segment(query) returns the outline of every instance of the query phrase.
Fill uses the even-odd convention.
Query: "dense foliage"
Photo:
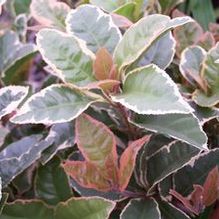
[[[216,14],[210,1],[204,0],[202,7],[200,1],[166,0],[109,0],[105,1],[95,0],[75,2],[71,1],[40,0],[0,0],[1,13],[0,22],[0,164],[1,189],[0,219],[117,219],[133,219],[137,218],[158,219],[219,219],[219,131],[219,26],[216,22]]]

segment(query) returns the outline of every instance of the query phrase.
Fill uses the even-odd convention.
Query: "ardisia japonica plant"
[[[0,67],[1,77],[0,102],[0,145],[0,174],[2,181],[3,193],[1,203],[1,219],[17,218],[40,219],[109,219],[132,219],[136,218],[159,219],[187,219],[191,218],[204,219],[215,219],[219,217],[219,151],[218,147],[219,89],[219,45],[212,30],[207,32],[193,19],[174,8],[183,1],[103,1],[91,0],[89,4],[83,4],[73,9],[66,3],[53,0],[32,0],[27,8],[30,17],[35,20],[27,29],[27,17],[19,17],[13,30],[4,30],[0,37]],[[32,67],[34,62],[41,63],[33,70],[44,72],[43,84],[33,83],[32,78],[24,74],[25,69]],[[35,32],[34,43],[27,40],[28,31]],[[17,6],[12,4],[16,12]]]

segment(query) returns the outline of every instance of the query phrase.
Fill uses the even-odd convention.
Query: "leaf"
[[[87,188],[95,189],[101,191],[106,192],[111,190],[111,186],[108,180],[104,178],[105,173],[103,173],[103,171],[94,164],[90,162],[82,161],[67,161],[67,162],[63,164],[64,169],[68,175],[69,175],[81,186]]]
[[[159,204],[159,208],[161,212],[162,218],[163,219],[190,219],[190,217],[184,213],[184,212],[177,208],[173,205],[170,203],[164,201],[160,201],[158,202]]]
[[[116,149],[116,141],[114,135],[107,126],[100,122],[85,114],[83,114],[76,119],[76,142],[86,161],[91,162],[98,167],[103,170],[103,174],[105,178],[115,183],[117,179],[116,173],[117,167],[117,163],[118,157]]]
[[[125,33],[122,39],[118,44],[114,52],[114,60],[120,72],[126,66],[131,64],[137,60],[144,53],[162,36],[169,31],[175,27],[180,26],[187,23],[192,21],[191,18],[187,17],[173,19],[171,20],[168,16],[156,14],[150,15],[141,19],[134,25],[129,28]]]
[[[79,86],[83,86],[86,85],[94,80],[92,67],[94,58],[94,54],[86,48],[85,43],[73,36],[67,35],[67,34],[54,29],[43,29],[37,33],[37,45],[40,52],[43,57],[44,61],[51,67],[56,74],[56,76],[60,78],[65,82],[69,82]]]
[[[44,200],[47,204],[51,205],[55,205],[62,201],[66,201],[67,199],[71,198],[72,194],[71,188],[70,187],[68,178],[65,173],[62,167],[60,167],[60,160],[57,158],[52,159],[47,165],[43,166],[40,166],[37,170],[37,172],[35,180],[35,189],[36,195],[39,199]]]
[[[57,0],[32,0],[30,7],[32,17],[35,19],[41,24],[45,26],[57,27],[57,28],[61,29],[65,29],[65,19],[68,13],[69,11],[70,13],[70,7],[66,4],[62,2],[58,2]]]
[[[133,21],[134,19],[134,14],[136,6],[136,3],[134,2],[129,2],[119,7],[112,12],[113,13],[117,13],[115,14],[121,15],[126,17],[130,20]]]
[[[200,38],[204,33],[202,28],[194,19],[193,22],[188,23],[183,26],[175,28],[173,32],[175,38],[177,43],[176,48],[176,52],[179,58],[184,49],[185,49],[189,46],[197,44]],[[173,15],[173,17],[181,17],[185,16],[183,13],[177,10],[174,10]]]
[[[6,204],[3,210],[1,217],[1,219],[21,219],[19,218],[26,219],[37,219],[41,218],[44,219],[51,219],[55,218],[53,216],[54,212],[52,208],[48,208],[44,203],[40,201],[34,200],[26,201],[28,200],[21,200],[23,201],[18,201],[10,203],[11,204]]]
[[[194,101],[199,105],[205,107],[211,107],[219,103],[219,64],[214,62],[219,58],[219,43],[218,43],[210,50],[209,50],[202,64],[201,75],[202,78],[207,82],[209,89],[208,88],[208,93],[206,94],[200,90],[196,90],[193,96]]]
[[[164,14],[170,14],[171,11],[179,4],[184,2],[184,0],[159,0],[160,5],[161,5],[163,15]]]
[[[2,215],[2,211],[7,201],[9,195],[7,194],[9,193],[4,193],[3,192],[2,197],[0,201],[0,215]]]
[[[97,198],[73,198],[64,203],[61,203],[57,206],[55,214],[55,219],[70,219],[68,218],[77,219],[108,219],[110,214],[115,206],[115,203],[111,201],[105,199],[99,198],[95,197]]]
[[[127,28],[131,26],[132,25],[134,24],[127,18],[121,15],[115,14],[116,13],[111,13],[111,16],[113,21],[117,27],[122,28]]]
[[[96,59],[95,59],[93,67],[94,69],[96,79],[99,80],[112,79],[111,75],[110,74],[113,67],[113,61],[111,56],[109,52],[105,48],[101,48],[97,51],[96,55]]]
[[[201,151],[192,146],[178,141],[174,141],[172,142],[165,146],[165,145],[159,150],[150,156],[146,156],[145,153],[142,153],[142,157],[140,163],[140,168],[141,172],[143,175],[144,185],[148,184],[152,189],[157,183],[158,183],[171,174],[175,172],[184,166],[196,155]],[[145,149],[147,152],[147,145],[145,145]]]
[[[122,93],[116,96],[113,96],[113,101],[118,102],[137,113],[142,114],[151,114],[155,115],[159,114],[176,113],[181,113],[186,114],[191,112],[191,109],[181,96],[176,85],[166,73],[155,65],[152,64],[147,66],[136,69],[129,73],[125,78]]]
[[[197,118],[192,114],[184,115],[186,114],[168,114],[166,115],[152,115],[148,116],[140,115],[136,115],[135,120],[130,122],[136,125],[147,130],[160,133],[169,136],[187,143],[192,145],[200,149],[207,149],[207,137],[200,124]]]
[[[12,117],[11,122],[21,124],[32,123],[36,124],[43,123],[50,124],[57,123],[61,123],[70,121],[74,119],[78,116],[92,104],[93,100],[77,90],[71,88],[66,85],[60,85],[56,84],[46,88],[37,93],[30,97],[26,103],[22,106],[16,115]]]
[[[48,143],[43,141],[42,139],[43,135],[30,135],[32,136],[22,138],[22,139],[13,143],[9,145],[4,149],[0,152],[0,174],[2,178],[2,183],[3,187],[7,186],[16,176],[22,172],[32,164],[38,159],[40,158],[42,151],[46,149],[49,146]]]
[[[71,121],[70,123],[62,123],[53,125],[50,130],[49,133],[45,139],[45,141],[51,141],[51,146],[46,149],[43,153],[41,159],[41,163],[44,165],[53,158],[58,151],[71,147],[75,144],[74,131],[74,127]]]
[[[169,32],[156,41],[143,56],[141,60],[139,61],[138,66],[144,66],[152,63],[155,64],[162,69],[166,69],[170,64],[172,61],[175,54],[175,45],[176,43],[173,37],[171,32]]]
[[[128,204],[123,210],[120,216],[121,219],[133,219],[138,218],[157,219],[161,219],[161,214],[159,210],[157,202],[153,199],[151,198],[147,198],[149,199],[132,199]]]
[[[35,46],[34,45],[30,43],[28,44],[24,44],[20,42],[18,37],[16,33],[11,31],[6,31],[6,33],[0,36],[0,55],[1,53],[0,60],[0,74],[3,78],[5,76],[5,72],[11,68],[16,62],[27,56],[35,52],[36,50]]]
[[[206,51],[199,46],[192,46],[187,48],[182,52],[179,68],[180,66],[180,71],[186,80],[192,84],[193,86],[197,83],[202,90],[205,91],[207,90],[207,86],[205,82],[201,77],[200,73],[201,71],[202,63],[206,55]]]
[[[198,42],[199,47],[200,46],[207,51],[208,51],[213,47],[214,47],[216,43],[215,40],[213,33],[212,33],[208,31],[204,33],[201,37]]]
[[[192,184],[193,185],[194,184],[203,185],[209,173],[214,167],[219,165],[218,157],[219,155],[219,150],[215,149],[216,150],[212,150],[194,158],[192,162],[183,168],[178,171],[174,176],[175,186],[175,190],[179,193],[184,196],[188,196],[193,190]]]
[[[127,186],[131,177],[132,173],[134,169],[136,157],[139,151],[144,144],[148,143],[149,139],[150,141],[150,136],[146,136],[142,138],[135,141],[131,142],[122,154],[120,159],[120,163],[119,174],[118,172],[119,178],[120,190],[123,191]]]
[[[10,131],[6,128],[4,126],[0,125],[0,148],[4,142],[5,138]]]
[[[0,119],[4,116],[11,113],[15,110],[16,110],[19,105],[24,99],[27,96],[28,92],[28,87],[18,86],[7,86],[5,87],[0,89]]]
[[[111,16],[105,13],[97,7],[90,5],[83,5],[72,11],[67,15],[66,24],[67,32],[76,36],[81,39],[85,41],[87,46],[91,51],[95,53],[101,48],[105,48],[111,53],[113,52],[117,44],[121,38],[121,34],[119,30],[113,22]]]

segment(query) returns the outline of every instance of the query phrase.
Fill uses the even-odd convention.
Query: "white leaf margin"
[[[37,47],[42,56],[43,60],[49,65],[54,72],[53,76],[54,75],[60,78],[63,82],[67,83],[63,74],[62,70],[58,69],[55,64],[48,59],[45,54],[45,50],[42,46],[41,42],[39,41],[43,40],[43,36],[41,35],[42,33],[47,31],[48,32],[47,35],[49,32],[53,32],[58,34],[64,38],[69,38],[75,40],[78,44],[84,54],[88,56],[94,61],[95,59],[95,54],[87,48],[86,42],[81,39],[80,39],[73,35],[70,35],[68,34],[55,29],[46,28],[42,28],[36,35],[36,41]]]
[[[0,119],[4,116],[11,113],[12,111],[16,110],[16,109],[23,100],[24,100],[28,93],[29,89],[28,87],[21,86],[17,86],[9,85],[11,86],[7,86],[0,89],[0,97],[6,92],[9,90],[12,92],[11,95],[14,96],[20,93],[23,93],[21,98],[18,100],[13,101],[3,109],[3,112],[1,112]]]
[[[15,118],[31,111],[33,111],[32,110],[29,105],[29,104],[37,98],[39,97],[43,97],[42,98],[46,96],[47,91],[51,90],[53,87],[60,88],[62,87],[72,89],[72,92],[74,92],[73,88],[76,91],[77,88],[69,87],[65,85],[67,84],[54,84],[50,86],[31,96],[24,104],[19,110],[16,115],[15,115],[9,120],[13,123],[18,124],[37,124],[41,123],[45,124],[56,124],[60,123],[69,122],[75,119],[76,118],[87,109],[88,109],[89,106],[95,102],[98,102],[95,100],[91,101],[84,107],[74,116],[73,116],[67,120],[65,119],[61,119],[55,121],[57,122],[53,123],[55,122],[53,120],[45,119],[39,122],[38,122],[33,118],[17,122],[18,121],[14,121]]]
[[[183,114],[188,114],[194,112],[194,109],[184,100],[179,91],[177,86],[167,73],[163,70],[158,67],[157,65],[153,64],[149,64],[149,65],[134,69],[134,70],[128,73],[125,77],[123,81],[124,84],[125,82],[129,76],[130,75],[142,70],[142,69],[151,67],[155,69],[154,70],[159,72],[166,80],[166,84],[165,85],[172,87],[174,95],[179,98],[177,102],[184,106],[187,110],[188,111],[174,110],[167,110],[169,111],[162,110],[156,109],[158,110],[139,110],[137,106],[135,105],[130,105],[129,102],[128,104],[124,98],[122,98],[115,96],[111,96],[112,100],[115,102],[120,103],[124,106],[133,111],[139,114],[146,115],[157,115],[174,114],[178,114],[176,113]]]

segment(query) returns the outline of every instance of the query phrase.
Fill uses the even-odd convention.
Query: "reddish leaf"
[[[91,162],[103,171],[104,177],[110,180],[114,183],[117,182],[117,163],[118,157],[116,149],[116,141],[114,135],[109,128],[102,123],[85,114],[81,114],[76,120],[76,142],[79,148],[86,160],[86,161]]]
[[[119,176],[119,185],[120,191],[122,191],[126,188],[128,184],[133,171],[137,154],[141,147],[150,140],[150,136],[145,136],[142,138],[137,140],[130,143],[123,153],[120,159],[120,163]]]
[[[203,186],[204,190],[203,197],[203,201],[205,205],[205,206],[209,206],[213,204],[217,199],[219,195],[219,171],[217,166],[212,170],[210,171],[207,177]]]
[[[207,51],[211,49],[216,44],[213,34],[207,31],[207,32],[204,33],[200,38],[198,42],[198,46],[199,45]]]
[[[210,23],[209,25],[209,29],[210,31],[214,36],[216,42],[218,42],[219,40],[219,24],[215,23]]]
[[[96,55],[96,59],[95,59],[93,67],[94,69],[96,79],[101,80],[112,79],[114,78],[110,78],[111,68],[112,70],[113,64],[113,60],[111,54],[105,48],[101,48],[97,51]]]
[[[111,16],[115,24],[120,28],[128,28],[133,25],[133,24],[129,19],[124,16],[113,13],[111,13]]]
[[[102,191],[109,191],[111,190],[111,186],[107,180],[101,175],[101,171],[93,164],[88,162],[80,161],[68,161],[64,164],[63,165],[64,169],[68,175],[70,175],[76,182],[82,186],[87,188],[91,188],[96,189]]]

